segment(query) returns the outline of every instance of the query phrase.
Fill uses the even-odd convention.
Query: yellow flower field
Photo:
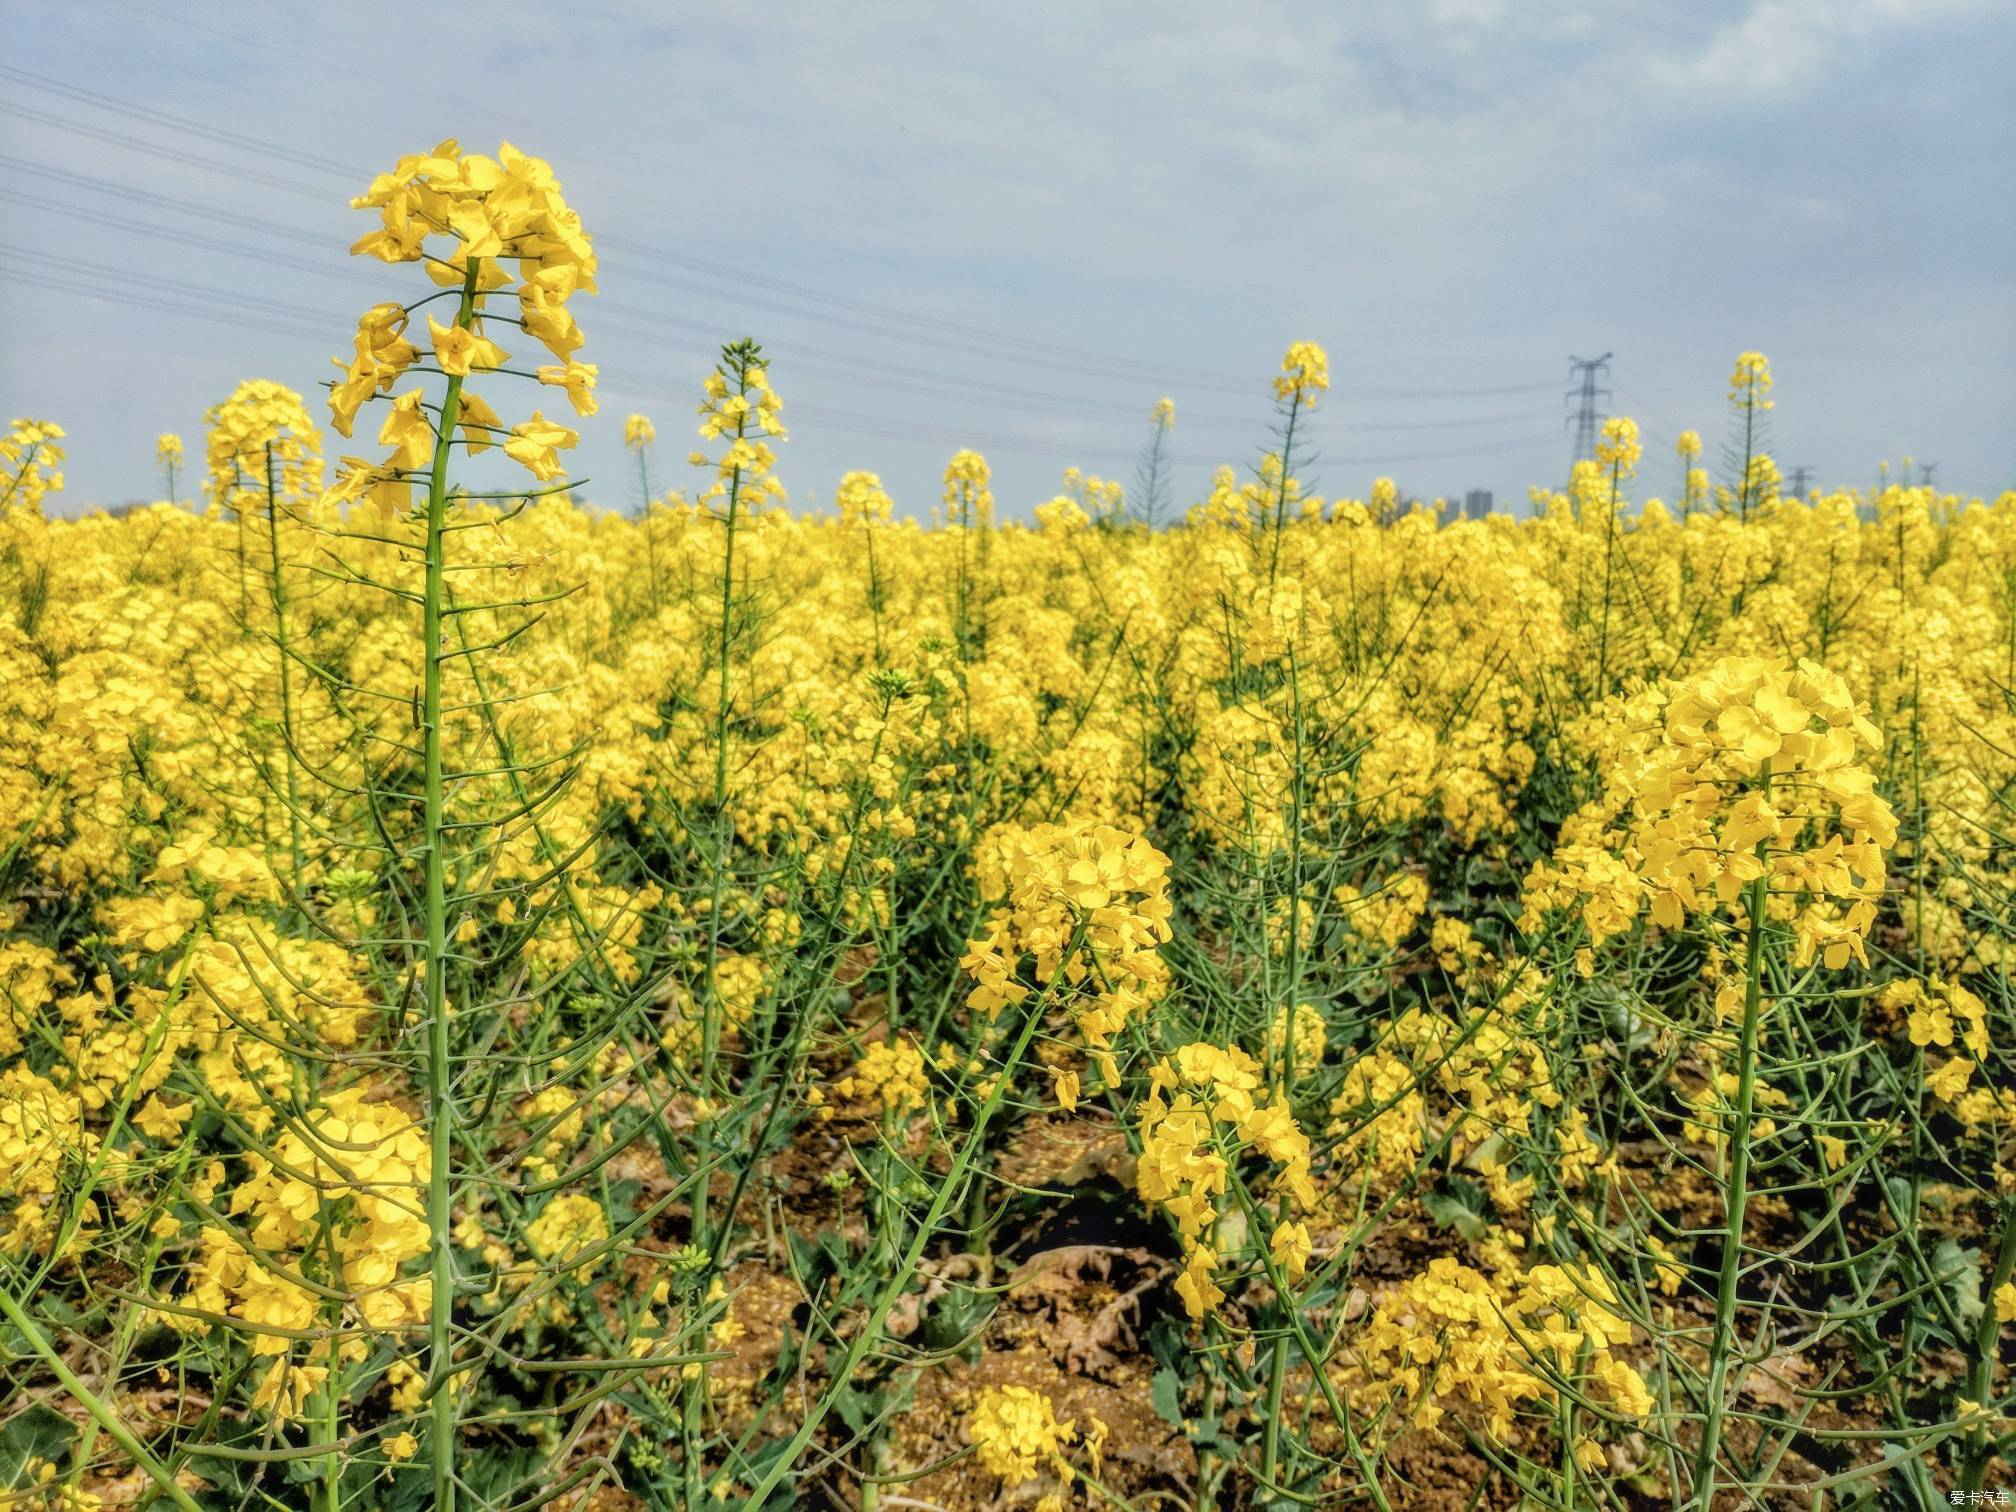
[[[696,422],[630,415],[622,435],[648,479],[691,442],[692,485],[619,515],[570,489],[565,456],[596,412],[594,244],[544,161],[444,144],[398,163],[354,202],[382,287],[319,395],[251,379],[210,409],[197,501],[60,519],[62,429],[18,420],[0,455],[0,1507],[407,1508],[1909,1507],[2011,1484],[2016,1152],[2016,505],[1906,487],[1790,497],[1759,438],[1774,394],[1761,353],[1735,360],[1729,465],[1710,475],[1696,434],[1656,459],[1620,416],[1563,490],[1535,489],[1531,516],[1451,522],[1382,479],[1361,501],[1304,482],[1307,420],[1329,397],[1324,349],[1297,341],[1270,380],[1279,422],[1265,459],[1151,531],[1119,484],[1071,471],[1051,501],[995,501],[985,458],[959,451],[927,523],[856,472],[816,511],[787,496],[789,375],[742,341],[695,383]],[[464,488],[467,456],[495,449],[522,470],[514,489]],[[1142,408],[1153,441],[1182,424],[1169,401]],[[160,438],[171,496],[185,448]]]

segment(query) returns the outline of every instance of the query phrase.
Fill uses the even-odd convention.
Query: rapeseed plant
[[[605,515],[578,501],[563,462],[599,409],[574,301],[597,285],[595,250],[548,164],[446,144],[401,160],[356,201],[377,220],[354,250],[427,281],[364,312],[327,394],[333,430],[377,439],[324,480],[322,436],[296,393],[253,379],[207,413],[201,502],[176,508],[182,443],[160,438],[164,502],[119,518],[51,519],[66,438],[48,421],[16,421],[0,455],[0,1311],[19,1414],[0,1443],[0,1496],[82,1508],[128,1479],[173,1505],[517,1505],[626,1495],[647,1506],[887,1503],[1434,1505],[1407,1478],[1417,1446],[1438,1439],[1486,1496],[1572,1506],[1983,1492],[2010,1451],[2007,1329],[2016,1319],[2008,797],[2016,785],[2016,496],[1981,502],[1900,484],[1787,498],[1768,450],[1769,362],[1738,358],[1718,482],[1684,432],[1673,500],[1639,499],[1644,437],[1626,416],[1531,519],[1445,522],[1383,477],[1354,499],[1318,482],[1310,433],[1332,399],[1323,348],[1297,341],[1271,381],[1277,432],[1249,474],[1224,467],[1173,528],[1172,401],[1160,401],[1131,487],[1072,468],[1051,501],[998,501],[985,457],[957,452],[928,529],[869,471],[847,473],[826,512],[788,507],[783,400],[762,346],[733,341],[699,385],[691,488],[660,493],[649,418],[625,421],[639,508]],[[460,487],[458,450],[521,467],[519,488]],[[1038,1262],[1110,1269],[1051,1294]]]

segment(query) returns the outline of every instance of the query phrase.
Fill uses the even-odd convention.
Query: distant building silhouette
[[[1481,520],[1493,513],[1494,496],[1492,491],[1483,489],[1470,489],[1464,496],[1463,514],[1466,519]]]

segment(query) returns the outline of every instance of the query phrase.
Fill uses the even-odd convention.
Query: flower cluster
[[[0,1256],[42,1249],[49,1234],[49,1212],[66,1172],[75,1172],[97,1151],[98,1139],[86,1126],[83,1101],[18,1063],[0,1072],[0,1201],[12,1206],[0,1215]]]
[[[849,1100],[859,1098],[875,1102],[884,1113],[896,1114],[924,1107],[929,1090],[924,1056],[914,1041],[906,1035],[869,1044],[848,1074],[833,1083],[834,1095]]]
[[[1729,381],[1729,396],[1732,402],[1762,410],[1772,409],[1774,401],[1769,398],[1773,384],[1768,358],[1761,352],[1750,351],[1739,354]]]
[[[600,1202],[582,1192],[562,1192],[551,1197],[526,1229],[526,1240],[535,1255],[562,1270],[569,1270],[576,1279],[585,1279],[594,1267],[596,1257],[587,1254],[609,1238],[608,1218]]]
[[[1604,422],[1596,448],[1596,461],[1622,478],[1630,478],[1642,454],[1637,424],[1628,417],[1614,417]]]
[[[424,1195],[430,1145],[417,1124],[398,1107],[358,1087],[325,1093],[314,1108],[283,1126],[267,1153],[246,1154],[249,1175],[232,1190],[226,1208],[234,1227],[208,1223],[197,1232],[199,1253],[182,1294],[162,1307],[162,1321],[181,1332],[201,1336],[220,1326],[247,1336],[253,1357],[272,1357],[251,1402],[283,1420],[295,1417],[338,1359],[362,1359],[365,1333],[404,1330],[425,1321],[432,1307],[431,1280],[406,1272],[430,1248]],[[224,1169],[219,1162],[198,1191],[220,1185]]]
[[[310,421],[300,394],[274,381],[256,379],[243,382],[225,399],[206,412],[206,490],[214,507],[235,513],[252,509],[247,496],[263,496],[270,482],[277,493],[296,499],[314,496],[322,487],[321,431]],[[173,461],[180,459],[180,441],[166,436],[162,442],[175,441]],[[171,463],[164,450],[162,461]]]
[[[853,527],[870,527],[886,523],[891,519],[893,504],[876,473],[853,471],[842,476],[836,495],[836,506],[843,524]]]
[[[1045,1464],[1055,1467],[1068,1483],[1075,1473],[1061,1453],[1075,1437],[1075,1422],[1057,1420],[1053,1403],[1046,1395],[1021,1385],[982,1389],[966,1419],[966,1432],[983,1466],[1011,1489],[1034,1479]]]
[[[1924,1086],[1969,1131],[2016,1129],[2016,1088],[2000,1085],[1992,1073],[1995,1045],[1989,1022],[1989,1008],[1981,997],[1957,981],[1936,974],[1926,979],[1903,979],[1888,984],[1877,997],[1881,1009],[1901,1022],[1909,1043],[1925,1052]]]
[[[1501,1214],[1526,1210],[1536,1182],[1531,1166],[1543,1166],[1569,1185],[1594,1155],[1571,1112],[1569,1124],[1543,1139],[1535,1121],[1563,1103],[1533,1021],[1548,979],[1529,959],[1500,960],[1479,951],[1458,963],[1454,975],[1465,1001],[1442,1011],[1409,1007],[1377,1042],[1351,1059],[1329,1107],[1338,1175],[1354,1177],[1378,1193],[1396,1191],[1411,1178],[1436,1132],[1445,1136],[1449,1159],[1479,1177]],[[1532,1152],[1524,1163],[1515,1158],[1522,1149]]]
[[[783,503],[788,495],[775,473],[776,455],[770,442],[788,439],[781,418],[781,400],[769,384],[767,363],[753,343],[730,347],[728,359],[706,377],[698,432],[704,441],[726,440],[728,444],[716,459],[695,451],[690,460],[696,466],[711,466],[715,476],[700,496],[701,503],[733,496],[739,508],[758,511],[767,503]]]
[[[596,255],[549,165],[504,143],[497,157],[465,153],[450,139],[427,153],[404,157],[351,204],[380,212],[382,227],[360,239],[351,251],[393,263],[422,262],[434,283],[460,292],[460,304],[448,324],[428,313],[426,330],[437,373],[451,380],[441,409],[431,412],[421,388],[412,388],[392,398],[378,440],[394,449],[380,465],[345,457],[347,473],[335,492],[337,499],[370,496],[383,507],[404,507],[411,480],[431,466],[434,450],[457,429],[472,455],[496,444],[543,483],[562,475],[557,453],[578,443],[578,433],[535,410],[529,419],[509,427],[463,380],[504,369],[510,355],[486,335],[485,319],[492,296],[513,290],[519,303],[516,324],[547,348],[557,362],[537,369],[538,382],[563,389],[577,414],[593,415],[597,369],[573,356],[584,340],[567,304],[576,291],[595,292]],[[381,302],[361,317],[351,360],[334,359],[343,376],[329,391],[333,425],[348,438],[362,405],[391,391],[422,353],[408,333],[415,305]]]
[[[1326,1044],[1327,1033],[1321,1013],[1310,1003],[1298,1003],[1291,1009],[1284,1006],[1269,1026],[1267,1047],[1270,1060],[1285,1071],[1291,1063],[1296,1078],[1308,1076],[1319,1070]]]
[[[1158,950],[1170,937],[1167,857],[1145,840],[1107,823],[1072,822],[1001,829],[982,844],[976,864],[981,896],[995,903],[984,935],[969,942],[960,966],[974,981],[967,1004],[987,1018],[1026,999],[1034,988],[1049,987],[1066,1003],[1111,1086],[1120,1080],[1109,1051],[1114,1037],[1166,990],[1167,972]],[[1021,979],[1026,958],[1029,983]]]
[[[1290,345],[1283,359],[1280,373],[1273,381],[1274,398],[1279,402],[1299,404],[1311,408],[1315,406],[1321,393],[1329,388],[1327,355],[1323,347],[1312,341],[1296,341]]]
[[[1311,1145],[1283,1097],[1262,1092],[1261,1067],[1240,1049],[1193,1041],[1150,1069],[1150,1089],[1138,1112],[1142,1152],[1137,1165],[1136,1189],[1143,1201],[1159,1206],[1175,1220],[1184,1249],[1184,1267],[1176,1288],[1193,1320],[1202,1318],[1224,1298],[1212,1276],[1220,1260],[1213,1236],[1237,1161],[1249,1152],[1277,1164],[1273,1194],[1305,1209],[1317,1200],[1310,1170]],[[1273,1257],[1291,1282],[1300,1278],[1311,1252],[1310,1236],[1301,1221],[1284,1220],[1276,1225],[1269,1240]]]
[[[1862,756],[1881,749],[1881,736],[1837,676],[1805,659],[1795,664],[1764,658],[1723,658],[1704,673],[1644,691],[1625,708],[1632,733],[1611,766],[1607,804],[1628,811],[1605,825],[1600,809],[1563,830],[1567,843],[1529,876],[1526,927],[1535,925],[1538,909],[1574,897],[1593,946],[1626,929],[1644,906],[1653,924],[1676,929],[1689,917],[1737,909],[1749,884],[1764,881],[1776,916],[1787,916],[1798,941],[1794,961],[1801,966],[1818,954],[1831,969],[1865,957],[1864,942],[1885,883],[1884,849],[1896,841],[1897,823]]]
[[[983,455],[963,448],[950,459],[943,475],[943,502],[947,523],[968,527],[985,527],[993,522],[994,497],[991,491],[991,470]]]
[[[1386,1416],[1388,1434],[1407,1426],[1431,1431],[1453,1406],[1481,1409],[1486,1430],[1500,1442],[1512,1440],[1518,1414],[1530,1405],[1552,1403],[1565,1385],[1628,1421],[1643,1418],[1655,1405],[1640,1373],[1620,1355],[1633,1333],[1608,1282],[1594,1270],[1539,1265],[1511,1278],[1483,1274],[1445,1255],[1382,1299],[1357,1340],[1357,1364],[1364,1377],[1352,1395],[1366,1412]]]
[[[57,470],[65,459],[63,428],[49,421],[21,418],[12,421],[8,433],[0,439],[0,509],[19,507],[39,512],[46,496],[64,489],[64,475]]]

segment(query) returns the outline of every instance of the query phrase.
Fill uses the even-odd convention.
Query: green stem
[[[340,1351],[332,1348],[328,1370],[322,1387],[321,1416],[310,1425],[311,1441],[319,1445],[336,1445],[342,1440],[343,1390],[344,1371]],[[343,1457],[339,1451],[330,1453],[323,1461],[316,1501],[318,1512],[341,1512],[341,1481]],[[340,1332],[340,1317],[335,1328]]]
[[[703,1007],[700,1094],[711,1106],[714,1102],[721,1013],[720,996],[714,974],[718,965],[721,916],[729,852],[734,836],[728,810],[729,728],[732,699],[732,669],[735,553],[742,471],[738,465],[730,476],[726,495],[724,552],[719,599],[718,665],[713,740],[715,755],[712,794],[716,823],[716,850],[713,859],[713,893],[710,910],[707,990]],[[693,1243],[707,1245],[707,1194],[704,1186],[695,1199]],[[738,368],[738,392],[746,397],[749,387],[746,365]],[[737,418],[734,435],[738,442],[747,436],[747,413]]]
[[[1280,1302],[1287,1326],[1321,1396],[1345,1438],[1345,1448],[1364,1480],[1363,1492],[1380,1512],[1393,1512],[1380,1484],[1374,1459],[1358,1437],[1349,1408],[1340,1397],[1327,1369],[1331,1351],[1319,1345],[1309,1332],[1292,1284],[1278,1265],[1267,1242],[1256,1241],[1257,1257]],[[1229,1189],[1245,1214],[1250,1231],[1256,1238],[1261,1232],[1263,1214],[1242,1177],[1234,1176]]]
[[[876,667],[885,666],[883,632],[883,596],[874,544],[874,527],[872,521],[863,524],[863,534],[866,544],[869,573],[869,604],[873,625]]]
[[[653,496],[648,472],[648,447],[641,444],[638,448],[638,458],[641,498],[638,515],[645,541],[650,605],[654,615],[661,606],[655,536],[652,517]]]
[[[425,1004],[428,1123],[431,1147],[427,1206],[431,1254],[431,1302],[429,1324],[430,1453],[436,1509],[453,1512],[456,1499],[457,1388],[453,1378],[452,1323],[455,1283],[452,1243],[452,1149],[456,1117],[446,983],[445,792],[442,741],[444,652],[442,626],[445,590],[445,537],[449,452],[460,406],[463,378],[450,375],[444,393],[428,488],[423,605],[423,722],[425,889]],[[471,324],[481,260],[469,257],[455,325],[466,329]]]
[[[1287,415],[1280,461],[1281,469],[1274,512],[1273,529],[1270,536],[1270,553],[1268,575],[1270,612],[1272,605],[1272,596],[1277,574],[1282,532],[1285,525],[1285,507],[1291,476],[1293,441],[1303,395],[1298,387],[1293,397]]]
[[[716,1093],[723,1007],[718,978],[723,909],[735,829],[728,802],[729,730],[731,712],[735,553],[742,469],[737,465],[728,476],[724,518],[724,554],[720,583],[712,799],[714,818],[711,893],[702,998],[699,1098],[705,1110],[701,1122],[710,1156],[719,1137],[723,1109]],[[705,1471],[700,1446],[707,1393],[708,1367],[703,1363],[699,1372],[684,1383],[681,1419],[683,1463],[689,1500],[697,1504],[704,1492]],[[710,1182],[700,1181],[691,1203],[689,1242],[716,1259],[710,1209]],[[736,380],[738,395],[748,396],[750,372],[758,364],[752,344],[738,343],[724,350],[724,361]],[[737,444],[747,436],[749,423],[746,409],[736,419],[733,435]]]
[[[236,538],[238,565],[239,603],[239,622],[242,627],[249,627],[248,551],[246,541],[246,527],[243,500],[240,496],[233,507],[236,518]],[[234,463],[234,479],[239,475]]]
[[[159,1492],[184,1512],[202,1512],[197,1503],[177,1485],[172,1475],[140,1440],[124,1425],[103,1398],[89,1388],[65,1363],[41,1330],[9,1292],[0,1287],[0,1314],[7,1318],[35,1354],[39,1356],[66,1391],[158,1488]]]
[[[1749,883],[1745,998],[1738,1050],[1737,1087],[1730,1133],[1730,1160],[1725,1190],[1725,1219],[1714,1328],[1710,1348],[1700,1446],[1696,1457],[1694,1505],[1698,1512],[1712,1512],[1720,1437],[1727,1406],[1731,1355],[1734,1351],[1736,1296],[1741,1264],[1749,1169],[1749,1146],[1754,1106],[1766,895],[1769,870]]]
[[[2008,1283],[2016,1266],[2016,1202],[2007,1204],[1994,1268],[1976,1331],[1972,1361],[1969,1365],[1967,1399],[1985,1407],[1989,1404],[2001,1324],[1994,1301],[1995,1292]],[[1960,1492],[1979,1492],[1994,1448],[1986,1426],[1970,1427],[1966,1436],[1958,1485]]]
[[[1621,469],[1621,461],[1612,465],[1608,505],[1606,512],[1606,545],[1597,693],[1599,699],[1607,694],[1608,638],[1611,616],[1611,602],[1614,556],[1617,528],[1618,492]]]
[[[976,1113],[969,1137],[940,1181],[931,1205],[897,1266],[893,1268],[870,1312],[830,1372],[830,1385],[807,1413],[783,1450],[772,1457],[769,1468],[744,1503],[753,1508],[764,1506],[777,1483],[789,1472],[841,1395],[853,1388],[854,1376],[864,1357],[880,1343],[884,1321],[903,1290],[912,1284],[924,1252],[935,1235],[967,1171],[984,1144],[984,1136],[1051,1003],[1053,994],[1046,990],[1033,1003],[990,1094]],[[1073,935],[1053,980],[1063,980],[1063,968],[1076,953],[1083,936],[1083,925]]]
[[[1275,1338],[1270,1355],[1265,1420],[1262,1448],[1261,1478],[1268,1487],[1281,1484],[1278,1469],[1282,1409],[1288,1354],[1288,1338],[1284,1332]],[[1288,1305],[1287,1298],[1282,1298],[1283,1304]]]
[[[285,760],[287,805],[289,814],[293,884],[298,891],[305,888],[302,828],[295,770],[295,749],[292,723],[291,668],[282,562],[278,542],[280,526],[271,442],[265,446],[265,482],[272,577],[272,602],[279,662],[283,756]]]
[[[1216,1506],[1216,1490],[1223,1473],[1211,1441],[1195,1445],[1197,1469],[1195,1494],[1192,1500],[1192,1512],[1211,1512]],[[1207,1374],[1198,1423],[1199,1431],[1215,1434],[1223,1414],[1219,1404],[1221,1385],[1218,1370],[1212,1369]]]

